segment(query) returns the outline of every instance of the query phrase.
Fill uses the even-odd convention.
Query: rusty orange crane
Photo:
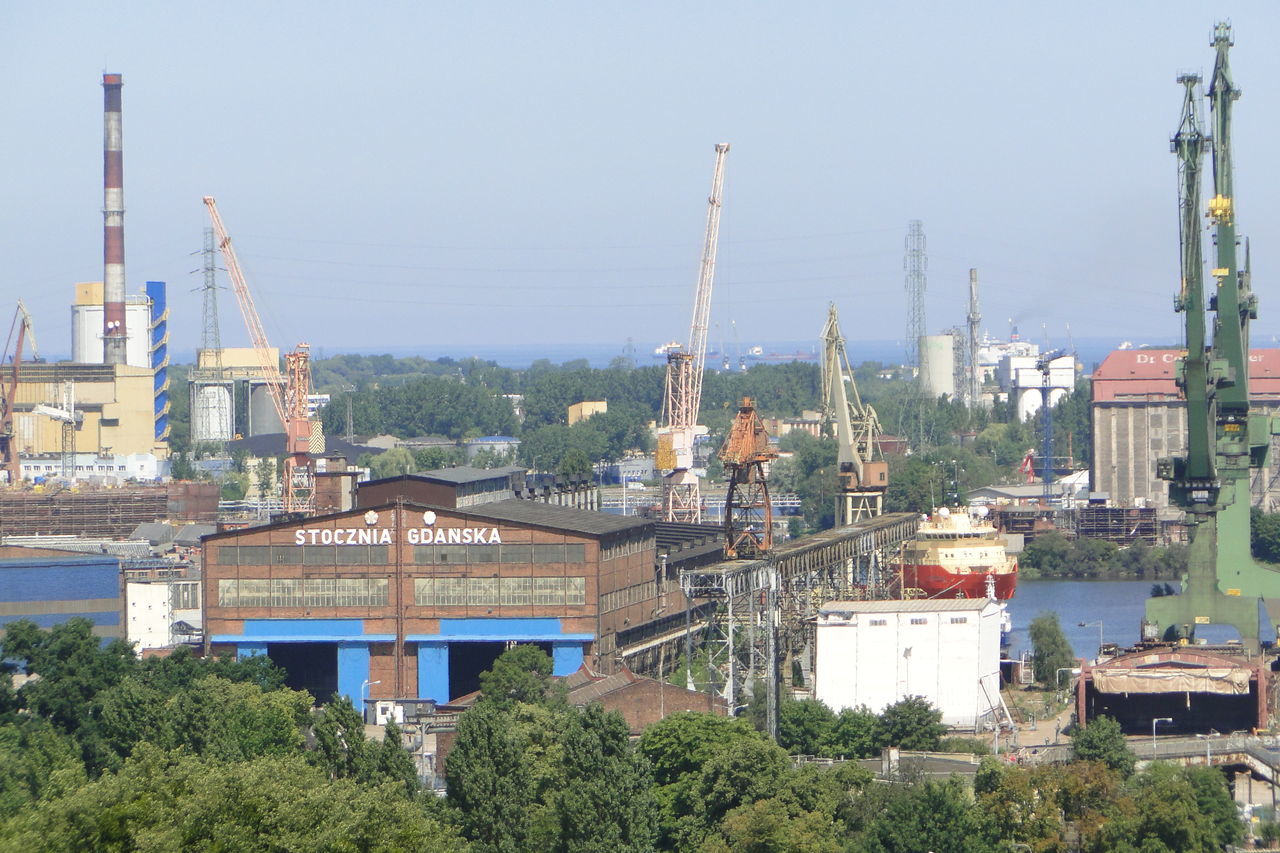
[[[307,401],[310,389],[309,345],[303,342],[285,356],[287,378],[281,374],[231,242],[213,197],[206,196],[202,199],[208,209],[215,235],[215,241],[222,253],[235,295],[268,386],[273,404],[285,432],[285,454],[282,495],[285,512],[308,514],[314,510],[314,472],[310,455],[312,428],[307,409]]]
[[[719,455],[728,476],[728,486],[724,516],[726,555],[730,558],[757,558],[772,548],[772,507],[768,490],[765,465],[778,458],[778,453],[770,446],[769,437],[751,399],[744,398]]]

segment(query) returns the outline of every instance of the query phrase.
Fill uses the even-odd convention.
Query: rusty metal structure
[[[731,559],[739,558],[758,559],[772,548],[772,510],[764,465],[778,458],[778,453],[770,446],[769,437],[751,399],[744,398],[719,457],[723,463],[728,480],[724,521],[726,556]]]
[[[123,221],[124,215],[122,149],[122,74],[104,74],[102,80],[104,92],[104,272],[103,284],[104,312],[103,343],[104,364],[126,364],[126,324]]]
[[[285,357],[288,381],[280,372],[234,249],[213,197],[202,198],[208,209],[215,234],[215,240],[222,253],[240,309],[269,388],[272,401],[285,433],[285,457],[283,469],[283,503],[285,512],[310,514],[314,508],[315,476],[310,454],[312,425],[307,415],[307,399],[310,389],[309,344],[302,343]]]

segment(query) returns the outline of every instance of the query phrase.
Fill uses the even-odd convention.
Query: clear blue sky
[[[968,267],[979,268],[986,327],[1001,333],[1015,316],[1026,333],[1115,339],[1177,339],[1178,323],[1170,308],[1177,275],[1176,163],[1167,146],[1180,110],[1179,71],[1210,72],[1213,21],[1229,17],[1235,26],[1237,208],[1242,232],[1253,239],[1258,344],[1280,330],[1280,171],[1274,164],[1280,107],[1280,8],[1273,2],[1167,2],[791,3],[7,3],[0,7],[3,209],[0,213],[0,315],[20,295],[33,310],[43,349],[68,353],[72,283],[101,278],[101,72],[124,74],[126,257],[130,293],[152,278],[170,282],[174,349],[194,349],[200,335],[199,259],[206,193],[217,196],[273,342],[285,349],[301,339],[334,351],[520,343],[635,341],[641,351],[687,333],[716,141],[730,142],[713,323],[736,321],[743,343],[816,338],[829,300],[838,302],[849,339],[893,339],[904,335],[903,241],[909,219],[923,219],[929,247],[928,328],[962,323]],[[230,291],[221,294],[224,344],[247,342]]]

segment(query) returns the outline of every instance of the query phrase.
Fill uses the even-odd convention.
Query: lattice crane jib
[[[765,466],[777,458],[779,453],[770,446],[769,437],[751,399],[743,400],[725,443],[719,452],[728,480],[724,518],[726,541],[726,555],[730,558],[757,558],[772,548],[772,507],[769,496]]]
[[[660,432],[657,459],[658,469],[668,472],[664,477],[664,517],[669,521],[701,523],[701,498],[698,478],[692,471],[695,430],[699,413],[704,374],[711,301],[718,245],[725,162],[730,146],[726,142],[715,145],[716,156],[711,191],[709,198],[704,243],[694,299],[688,343],[685,350],[668,353],[664,401],[663,426]]]
[[[0,464],[9,485],[17,485],[21,479],[19,450],[14,440],[14,413],[24,347],[29,345],[34,359],[38,356],[31,317],[20,298],[15,311],[5,351],[8,355],[10,343],[13,347],[11,361],[3,393],[0,412]]]
[[[1178,78],[1184,89],[1181,123],[1170,147],[1178,157],[1180,185],[1181,281],[1174,308],[1183,313],[1188,352],[1178,365],[1178,382],[1188,407],[1188,440],[1186,456],[1158,460],[1158,475],[1170,482],[1170,503],[1182,509],[1189,529],[1188,567],[1179,595],[1149,599],[1146,610],[1148,636],[1193,638],[1198,626],[1218,624],[1235,627],[1244,643],[1257,649],[1260,637],[1259,603],[1263,603],[1272,625],[1280,625],[1280,572],[1255,562],[1250,553],[1250,471],[1266,465],[1271,436],[1280,433],[1278,420],[1250,410],[1248,372],[1248,323],[1256,317],[1256,301],[1249,289],[1248,271],[1238,269],[1230,132],[1232,105],[1241,92],[1233,86],[1229,68],[1230,26],[1220,23],[1214,29],[1215,65],[1209,89],[1211,139],[1201,132],[1196,108],[1198,79],[1188,74]],[[1201,165],[1206,144],[1212,145],[1213,196],[1206,206],[1216,244],[1208,309],[1214,313],[1212,341],[1208,340],[1200,226]]]
[[[285,512],[308,513],[314,509],[314,477],[310,455],[311,425],[307,416],[306,402],[310,387],[309,348],[305,343],[286,355],[287,378],[281,374],[231,241],[213,197],[202,198],[208,209],[217,245],[221,252],[260,367],[266,380],[271,400],[285,432],[286,441],[283,486]]]
[[[824,392],[824,417],[832,426],[838,448],[838,491],[836,495],[836,525],[843,526],[882,514],[884,493],[888,482],[888,468],[879,449],[881,429],[875,409],[862,401],[847,354],[836,307],[832,303],[822,335],[823,347],[822,380]]]

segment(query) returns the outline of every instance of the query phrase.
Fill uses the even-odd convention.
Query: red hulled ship
[[[993,597],[998,600],[1007,600],[1015,594],[1018,569],[1017,559],[1007,553],[1005,539],[987,517],[986,508],[980,507],[971,512],[940,509],[921,522],[918,532],[904,547],[900,576],[904,596],[931,598],[974,598]]]

